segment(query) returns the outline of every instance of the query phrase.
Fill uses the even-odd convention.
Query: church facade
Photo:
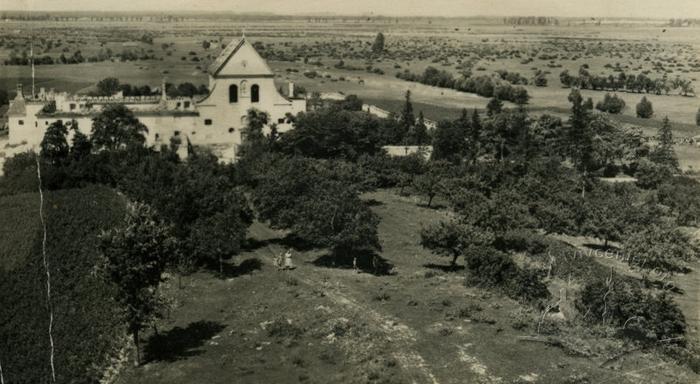
[[[110,104],[122,104],[131,110],[148,129],[146,144],[158,148],[162,145],[168,145],[174,137],[179,142],[225,149],[219,155],[228,160],[235,160],[238,146],[242,143],[241,129],[247,125],[246,117],[249,109],[254,108],[267,113],[270,118],[268,125],[276,124],[280,133],[292,128],[290,117],[306,110],[306,100],[302,98],[286,97],[279,93],[274,82],[274,74],[265,61],[244,37],[229,44],[209,67],[209,94],[200,99],[190,98],[167,98],[162,84],[160,96],[125,97],[120,94],[109,97],[93,97],[41,91],[34,97],[26,97],[19,85],[16,98],[11,101],[8,111],[9,144],[17,148],[38,150],[46,129],[51,123],[60,120],[69,125],[76,123],[81,132],[90,135],[92,119]],[[289,95],[294,95],[293,84],[289,83]]]

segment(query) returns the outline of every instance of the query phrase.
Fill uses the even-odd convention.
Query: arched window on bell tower
[[[229,86],[229,103],[237,103],[238,101],[238,86],[234,84],[233,84]]]
[[[259,102],[260,98],[259,89],[259,85],[255,84],[254,83],[251,87],[251,101],[252,103],[256,103]]]

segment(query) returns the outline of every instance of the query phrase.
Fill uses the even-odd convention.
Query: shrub
[[[657,295],[643,292],[639,286],[620,280],[609,279],[609,280],[597,279],[586,284],[575,302],[575,307],[583,316],[583,320],[589,323],[610,325],[621,329],[619,335],[624,336],[631,336],[649,341],[654,341],[681,336],[686,332],[686,324],[684,315],[669,295],[664,292]]]
[[[645,98],[647,97],[643,97],[640,102],[636,105],[636,111],[637,117],[646,119],[652,117],[654,112],[653,109],[652,103]]]
[[[510,297],[530,301],[548,297],[549,294],[539,275],[533,271],[522,269],[516,265],[510,256],[494,248],[481,246],[474,246],[465,252],[466,266],[466,285],[492,289],[498,289]]]
[[[604,100],[596,104],[596,109],[613,114],[618,114],[623,110],[625,106],[625,102],[620,98],[616,95],[610,95],[609,93],[605,93]]]

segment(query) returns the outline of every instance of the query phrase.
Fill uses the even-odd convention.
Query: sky
[[[495,16],[519,15],[578,17],[631,17],[664,18],[700,18],[700,0],[117,0],[0,0],[0,10],[81,11],[150,11],[175,12],[192,10],[203,11],[224,11],[242,13],[312,14],[325,13],[348,15],[369,14],[395,16]]]

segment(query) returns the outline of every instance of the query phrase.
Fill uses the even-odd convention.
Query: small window
[[[35,121],[35,127],[38,127],[38,122]]]
[[[253,84],[251,87],[251,101],[252,103],[256,103],[260,101],[259,87],[257,84]]]
[[[232,133],[236,130],[233,128],[229,128],[228,131],[230,133]]]
[[[155,140],[159,140],[160,138],[160,136],[157,132],[155,135]]]
[[[174,136],[179,136],[180,135],[180,131],[174,131]]]
[[[278,124],[284,124],[285,122],[285,118],[279,118],[278,120]]]
[[[20,125],[24,125],[24,121],[22,120],[18,120],[18,124]]]
[[[238,101],[238,86],[234,84],[229,86],[229,102],[232,103],[237,103]]]
[[[176,108],[180,108],[181,104],[182,103],[178,102],[176,104]]]
[[[190,103],[189,101],[185,101],[184,104],[184,108],[188,108],[190,107]]]
[[[192,131],[191,134],[191,135],[195,135],[196,133],[196,131]]]
[[[205,119],[204,122],[205,125],[212,125],[212,120],[210,119]]]
[[[48,121],[45,121],[45,125],[48,125]]]
[[[70,110],[74,110],[76,108],[76,104],[74,103],[70,103],[69,106]]]

